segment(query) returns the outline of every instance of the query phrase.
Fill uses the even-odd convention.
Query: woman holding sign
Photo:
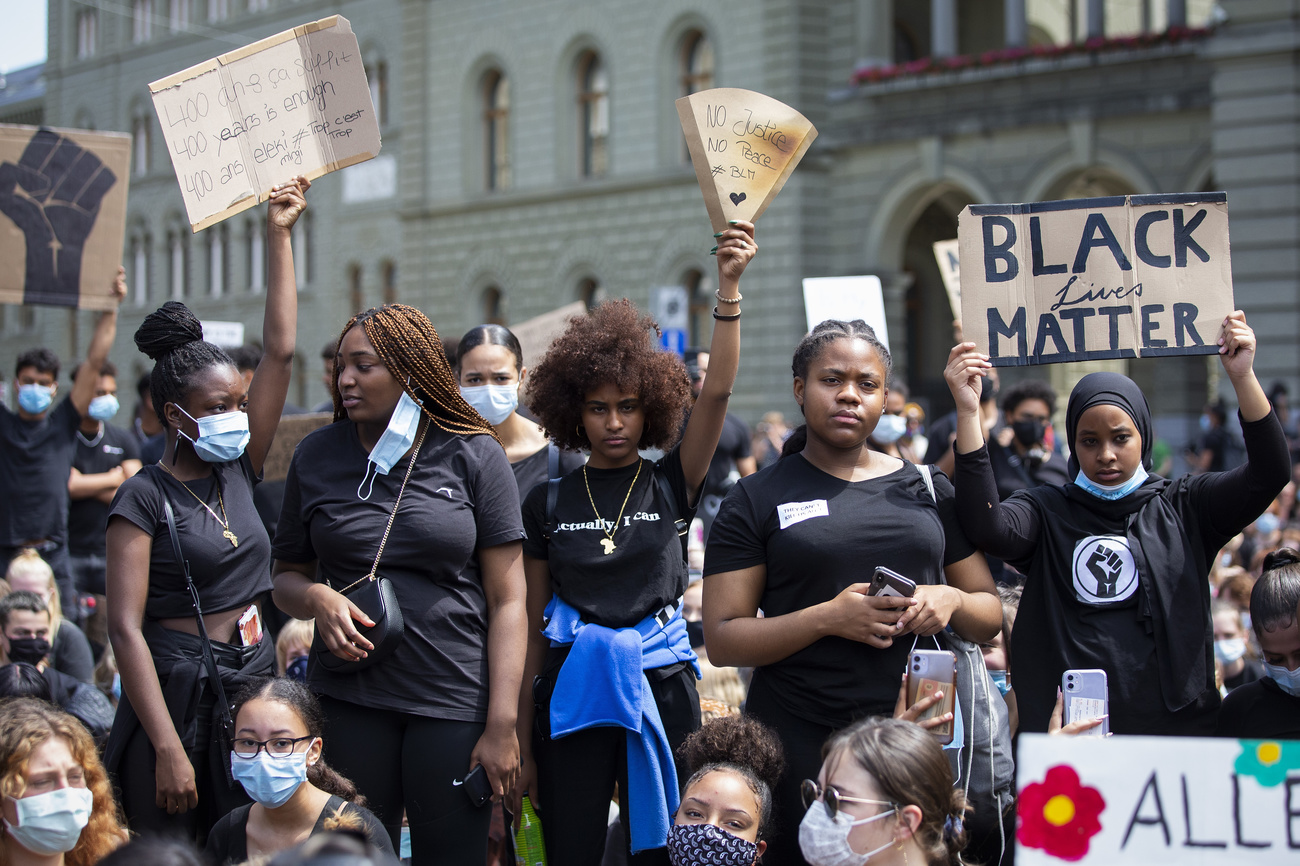
[[[229,745],[222,736],[227,712],[218,695],[232,696],[249,678],[274,675],[274,647],[262,635],[260,601],[270,589],[271,543],[251,499],[286,400],[295,350],[297,286],[290,239],[292,227],[305,207],[305,176],[272,189],[267,223],[268,283],[263,331],[265,354],[248,389],[225,351],[203,340],[202,324],[181,302],[169,302],[146,318],[134,338],[139,349],[157,362],[151,379],[153,404],[168,435],[163,458],[121,485],[112,506],[107,532],[107,599],[110,637],[124,689],[106,751],[106,764],[117,776],[127,821],[135,832],[182,833],[201,842],[214,822],[249,798],[228,779]],[[182,559],[178,562],[170,527],[174,525]]]
[[[979,387],[991,364],[970,342],[953,347],[944,375],[957,402],[956,483],[961,523],[974,541],[1028,576],[1012,638],[1021,730],[1046,732],[1063,672],[1073,669],[1102,669],[1108,674],[1110,731],[1128,734],[1211,735],[1220,702],[1214,676],[1208,571],[1218,549],[1268,507],[1290,478],[1290,460],[1282,428],[1253,372],[1256,337],[1239,310],[1224,320],[1218,343],[1222,365],[1236,392],[1249,461],[1235,470],[1170,480],[1149,474],[1154,428],[1144,395],[1130,379],[1115,373],[1089,373],[1071,391],[1066,416],[1072,483],[1023,489],[1000,503],[978,415]]]

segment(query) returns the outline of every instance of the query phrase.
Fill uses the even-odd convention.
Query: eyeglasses
[[[894,807],[893,803],[889,801],[852,797],[840,794],[837,789],[829,785],[824,788],[815,781],[810,779],[804,779],[801,784],[801,797],[805,809],[811,807],[812,803],[818,800],[822,801],[831,819],[835,819],[840,810],[840,804],[846,802],[869,804]]]
[[[265,741],[258,741],[247,738],[238,738],[233,741],[233,750],[236,756],[246,759],[255,758],[263,748],[272,758],[282,758],[293,754],[298,743],[317,739],[312,735],[295,738],[275,738]]]

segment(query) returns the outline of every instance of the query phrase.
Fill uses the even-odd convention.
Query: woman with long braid
[[[493,428],[463,400],[433,324],[415,308],[394,304],[365,311],[348,322],[340,337],[333,390],[335,423],[307,436],[291,461],[274,547],[276,605],[294,617],[313,618],[324,647],[313,650],[307,684],[322,698],[331,763],[355,782],[394,840],[399,837],[403,807],[408,814],[414,864],[483,864],[491,808],[474,805],[458,783],[481,764],[496,798],[513,787],[521,762],[515,730],[517,700],[524,663],[526,622],[521,520],[516,482]],[[365,660],[375,646],[358,630],[375,624],[340,591],[371,572],[379,550],[377,573],[392,583],[405,624],[404,637],[391,654],[358,670],[336,662]]]
[[[138,348],[157,362],[151,377],[152,402],[167,433],[164,457],[122,484],[113,503],[107,531],[107,602],[110,637],[124,689],[106,751],[106,764],[117,775],[127,821],[134,831],[188,835],[201,843],[213,823],[236,806],[250,802],[238,785],[227,784],[229,752],[214,746],[219,718],[216,689],[204,667],[203,640],[183,566],[175,558],[164,506],[170,502],[183,556],[187,560],[222,683],[231,696],[250,678],[274,675],[274,647],[252,623],[263,595],[270,590],[270,541],[251,500],[284,406],[294,359],[297,293],[290,236],[310,183],[302,177],[273,189],[267,222],[268,284],[263,332],[265,354],[247,390],[231,358],[220,348],[204,341],[201,323],[181,302],[169,302],[146,318],[134,337]]]

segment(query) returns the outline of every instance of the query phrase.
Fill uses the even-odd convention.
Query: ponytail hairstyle
[[[360,326],[387,369],[434,424],[450,434],[487,435],[500,442],[496,432],[462,397],[441,339],[427,316],[415,307],[395,303],[372,308],[356,315],[343,328],[338,341],[341,350],[344,337],[355,326]],[[337,371],[331,384],[335,422],[348,417],[342,406]]]
[[[323,738],[325,720],[323,711],[316,697],[303,683],[284,677],[262,679],[249,684],[236,696],[233,716],[236,720],[246,704],[254,700],[272,701],[289,707],[300,719],[309,736]],[[358,807],[365,807],[367,802],[354,783],[328,766],[322,753],[320,760],[307,768],[307,781],[317,788]],[[354,818],[356,813],[351,813],[345,817]]]
[[[156,363],[149,380],[154,411],[165,430],[168,426],[164,411],[166,403],[181,405],[191,389],[191,384],[196,374],[215,366],[235,366],[230,356],[221,348],[204,340],[201,321],[182,302],[169,301],[144,319],[133,337],[137,348]]]
[[[839,339],[862,339],[872,346],[884,368],[884,381],[889,382],[892,377],[892,357],[871,326],[861,319],[847,321],[831,319],[823,321],[813,328],[800,342],[796,348],[792,361],[793,378],[806,380],[812,363],[826,346]],[[802,424],[794,429],[783,445],[781,454],[782,458],[801,452],[807,444],[807,424]]]
[[[467,353],[481,345],[502,346],[509,350],[514,355],[516,374],[523,369],[523,351],[518,338],[507,328],[498,324],[482,324],[472,328],[463,335],[457,345],[455,353],[455,372],[459,374],[462,360]]]
[[[34,548],[23,548],[10,563],[4,577],[12,591],[13,583],[29,578],[40,583],[42,588],[34,591],[44,599],[51,619],[49,639],[52,645],[64,620],[62,615],[60,595],[52,568]]]
[[[772,815],[773,790],[785,769],[785,760],[780,740],[772,730],[752,717],[740,715],[729,715],[709,721],[685,739],[676,751],[677,758],[691,770],[692,774],[682,789],[683,795],[697,782],[715,771],[729,772],[743,778],[759,805],[758,839],[766,838]]]
[[[858,722],[832,736],[823,749],[824,759],[851,759],[874,778],[881,794],[900,810],[908,804],[920,808],[922,818],[914,837],[930,866],[951,866],[962,862],[959,855],[968,840],[963,821],[968,805],[961,788],[954,785],[950,766],[934,737],[916,724],[902,720],[873,717]]]
[[[1269,553],[1264,560],[1262,576],[1256,581],[1250,595],[1249,604],[1252,626],[1257,636],[1266,631],[1290,628],[1300,616],[1300,551],[1284,547]]]

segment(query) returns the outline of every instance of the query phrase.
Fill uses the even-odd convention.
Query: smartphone
[[[493,792],[483,765],[479,764],[461,780],[453,780],[452,785],[461,787],[472,804],[476,807],[481,807],[490,800]]]
[[[931,650],[913,650],[909,658],[907,673],[907,702],[908,706],[941,690],[944,698],[922,714],[918,721],[928,720],[954,711],[956,660],[955,654],[949,651]],[[954,720],[950,720],[941,725],[930,729],[930,733],[934,735],[942,745],[951,744],[954,734]]]
[[[1108,715],[1108,684],[1106,671],[1098,669],[1070,669],[1062,674],[1061,688],[1063,697],[1063,725],[1077,721],[1094,719]],[[1086,731],[1081,736],[1106,736],[1109,732],[1109,718],[1103,718],[1102,724]]]
[[[879,566],[875,569],[869,585],[867,595],[874,596],[887,596],[911,598],[915,594],[916,583],[910,579],[886,567]]]

